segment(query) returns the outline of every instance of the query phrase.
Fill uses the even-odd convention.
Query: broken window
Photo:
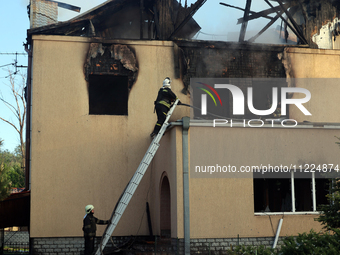
[[[254,210],[256,213],[281,212],[315,212],[320,204],[327,204],[327,195],[329,191],[329,179],[316,179],[314,175],[310,178],[297,178],[292,172],[291,178],[282,178],[278,179],[272,178],[254,178],[253,185],[254,183]]]
[[[89,114],[106,115],[128,115],[128,76],[102,75],[89,75]]]
[[[128,115],[128,99],[129,93],[138,75],[138,65],[134,51],[134,50],[126,45],[114,44],[91,43],[89,49],[86,61],[84,67],[85,80],[88,81],[89,101],[89,114],[108,115]]]

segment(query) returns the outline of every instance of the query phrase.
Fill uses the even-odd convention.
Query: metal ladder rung
[[[138,186],[136,185],[129,185],[128,189],[127,187],[127,192],[131,193],[129,194],[134,194],[135,191]]]

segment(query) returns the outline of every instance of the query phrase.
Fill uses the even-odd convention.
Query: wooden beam
[[[154,15],[154,20],[156,27],[156,34],[155,39],[159,38],[160,34],[160,27],[159,23],[158,14],[156,7],[156,6],[153,7]]]
[[[219,4],[223,5],[227,7],[238,9],[238,10],[245,11],[245,9],[235,6],[227,4],[220,2]],[[271,20],[274,18],[266,15],[262,15],[264,16],[260,16],[268,19],[272,19]],[[250,10],[249,13],[255,15],[259,13]],[[249,22],[249,17],[248,19]],[[248,16],[250,17],[252,16]]]
[[[300,35],[303,39],[302,41],[306,44],[308,44],[307,40],[304,37],[303,33],[300,28],[298,24],[296,22],[292,16],[290,12],[288,12],[286,8],[283,5],[282,1],[280,0],[276,0],[279,4],[281,8],[285,13],[289,19],[296,30]]]
[[[144,1],[142,0],[140,0],[140,38],[142,41],[143,37],[143,31],[144,21],[143,17],[144,7]]]
[[[306,24],[308,20],[308,15],[306,11],[301,2],[301,0],[297,0],[300,8],[303,14],[305,21]]]
[[[172,40],[174,35],[189,21],[196,12],[207,0],[197,0],[195,3],[196,7],[195,5],[194,7],[181,23],[177,26],[168,39],[168,40]],[[187,6],[187,1],[186,4]]]
[[[248,22],[248,18],[251,5],[251,0],[247,0],[245,9],[244,14],[243,21],[240,32],[239,41],[240,42],[244,42],[245,35]]]
[[[267,16],[265,15],[271,14],[277,11],[281,10],[280,6],[275,7],[271,8],[261,11],[262,12],[258,12],[255,14],[249,15],[248,17],[248,21],[262,17]],[[243,23],[243,18],[239,18],[237,24],[239,24]],[[284,4],[285,7],[289,7],[291,5],[287,4]]]
[[[256,35],[249,39],[248,42],[252,42],[251,43],[253,42],[262,34],[274,23],[276,22],[276,20],[281,16],[277,15],[261,30],[257,35]],[[281,15],[283,11],[281,11],[280,13]]]
[[[80,12],[81,8],[79,7],[64,3],[59,2],[57,1],[51,0],[47,0],[45,1],[54,2],[58,4],[58,8],[59,7],[70,10],[78,12]]]
[[[303,43],[308,44],[304,37],[297,31],[295,29],[278,11],[277,10],[277,13],[280,17],[287,25],[297,36]],[[267,0],[264,0],[267,4],[273,8],[274,8],[271,3]]]

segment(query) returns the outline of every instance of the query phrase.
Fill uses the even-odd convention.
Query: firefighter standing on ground
[[[171,84],[171,79],[168,77],[166,77],[163,82],[163,87],[159,90],[157,98],[155,102],[155,108],[157,116],[158,119],[153,131],[149,136],[153,137],[158,134],[158,133],[166,118],[166,116],[171,106],[171,103],[177,99],[177,96],[171,91],[171,87],[170,82]]]
[[[108,224],[111,222],[108,220],[100,220],[95,217],[94,216],[94,206],[92,205],[86,205],[85,210],[86,214],[83,221],[83,227],[85,243],[85,255],[89,255],[93,253],[94,251],[94,241],[96,234],[96,224],[105,225],[103,224]]]

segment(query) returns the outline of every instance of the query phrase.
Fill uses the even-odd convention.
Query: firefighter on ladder
[[[152,138],[156,135],[157,135],[163,124],[166,118],[168,112],[171,106],[171,103],[175,101],[178,97],[172,92],[171,87],[171,79],[168,77],[166,77],[163,82],[163,85],[161,89],[160,87],[156,101],[154,102],[155,106],[155,110],[157,115],[157,119],[158,119],[153,131],[150,135]]]

